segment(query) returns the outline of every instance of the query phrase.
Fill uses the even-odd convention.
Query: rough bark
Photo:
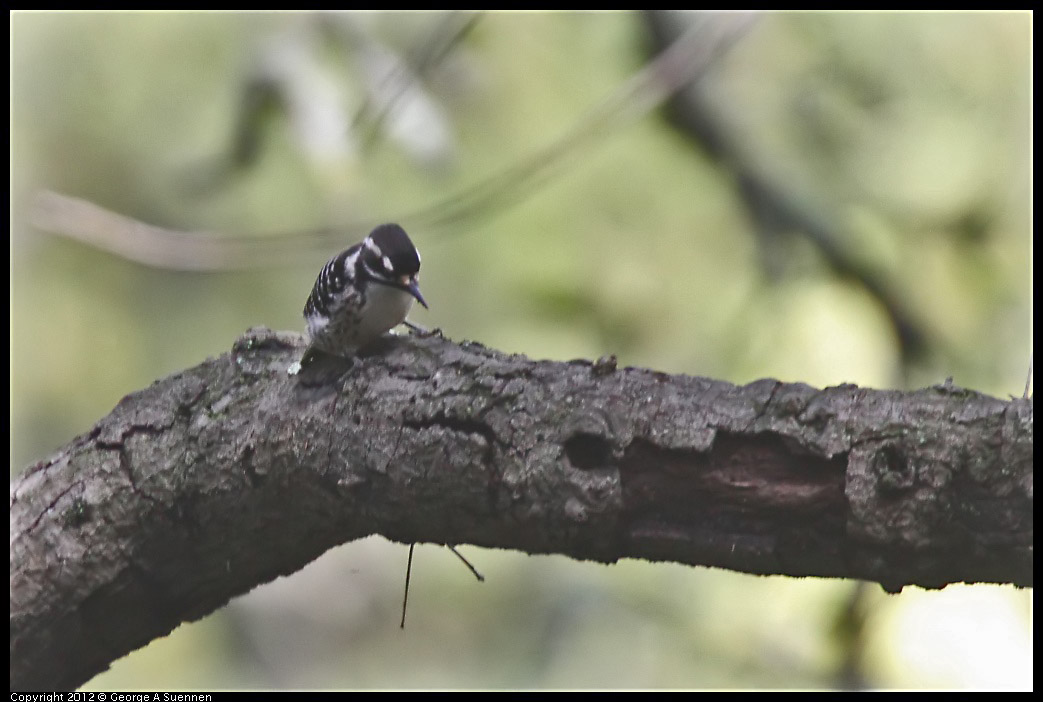
[[[13,689],[71,689],[83,683],[122,655],[278,575],[294,572],[334,545],[376,533],[401,542],[465,543],[611,562],[624,557],[663,560],[764,574],[863,578],[895,590],[910,584],[936,588],[956,581],[1032,584],[1032,401],[1004,401],[947,385],[910,392],[871,390],[848,385],[824,389],[763,379],[745,386],[636,368],[617,369],[613,360],[542,363],[434,335],[390,339],[378,349],[347,364],[324,358],[295,377],[285,371],[301,353],[301,337],[257,328],[240,339],[232,351],[125,397],[95,428],[19,476],[11,486],[11,672]]]

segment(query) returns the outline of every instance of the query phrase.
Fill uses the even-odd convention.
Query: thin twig
[[[453,545],[446,544],[446,547],[461,560],[480,582],[484,582],[485,580],[484,575],[477,571],[475,567],[463,556],[457,551]]]
[[[412,562],[415,543],[411,543],[409,549],[405,582],[400,628],[404,629],[407,605]]]

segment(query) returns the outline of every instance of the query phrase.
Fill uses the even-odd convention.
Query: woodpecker
[[[404,321],[414,299],[426,308],[427,304],[419,290],[418,277],[421,256],[404,230],[398,224],[385,224],[375,228],[364,240],[331,258],[320,271],[304,308],[311,348],[336,356],[351,356],[386,332]]]

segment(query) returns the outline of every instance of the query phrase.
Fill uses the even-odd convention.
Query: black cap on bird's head
[[[377,226],[363,241],[361,254],[363,266],[371,279],[375,282],[397,288],[411,295],[426,308],[427,304],[419,290],[417,278],[420,267],[420,255],[402,226],[390,223]]]

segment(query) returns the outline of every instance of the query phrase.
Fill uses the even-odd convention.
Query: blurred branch
[[[37,193],[30,209],[31,223],[37,228],[62,235],[143,265],[163,269],[202,272],[281,266],[313,260],[315,252],[336,250],[352,239],[352,231],[359,240],[366,233],[357,227],[346,229],[324,229],[286,236],[230,235],[208,231],[188,231],[152,225],[108,209],[85,199],[45,190]]]
[[[381,82],[383,90],[371,90],[351,121],[355,129],[365,128],[364,145],[371,149],[382,134],[385,122],[415,90],[414,86],[428,77],[470,33],[483,15],[485,11],[448,11],[436,20],[436,24],[423,42],[419,43]]]
[[[576,161],[579,154],[616,129],[645,116],[678,90],[710,69],[716,61],[753,26],[757,15],[742,13],[708,14],[704,22],[695,25],[546,147],[438,203],[392,217],[408,226],[445,226],[477,219],[526,199],[561,169]],[[42,230],[64,235],[153,267],[198,271],[273,265],[321,251],[342,248],[345,241],[361,238],[374,222],[347,222],[313,230],[273,235],[220,235],[151,226],[84,200],[52,192],[42,192],[32,208],[31,222]]]
[[[801,197],[792,183],[770,176],[764,172],[756,155],[749,154],[745,138],[734,129],[699,83],[694,80],[673,94],[667,106],[669,120],[679,133],[696,143],[711,157],[734,172],[740,193],[756,226],[754,230],[767,259],[777,250],[776,239],[785,234],[797,234],[810,242],[837,276],[856,281],[879,303],[891,320],[900,344],[902,355],[906,362],[922,357],[927,350],[927,331],[922,321],[910,314],[898,291],[889,286],[879,273],[859,259],[846,244],[852,236],[836,216],[824,216]],[[643,15],[650,31],[653,53],[671,45],[705,20],[702,16],[692,13],[645,11]]]
[[[453,224],[480,216],[495,208],[511,205],[526,198],[560,168],[576,161],[580,152],[604,138],[615,129],[644,117],[675,93],[710,69],[718,59],[751,29],[758,17],[751,13],[708,13],[704,22],[692,26],[599,104],[593,108],[560,137],[522,161],[434,206],[418,211],[410,218],[434,225]]]
[[[617,369],[614,360],[542,362],[432,335],[388,338],[379,352],[347,361],[323,358],[296,377],[285,372],[304,347],[301,336],[256,328],[237,341],[231,352],[164,379],[126,397],[88,432],[24,472],[11,485],[11,689],[72,689],[107,667],[110,662],[266,581],[297,570],[333,546],[376,533],[397,541],[479,545],[607,562],[631,558],[712,566],[751,573],[856,578],[879,582],[892,592],[910,583],[935,588],[957,581],[1033,584],[1032,401],[1002,401],[948,384],[911,392],[871,390],[848,385],[823,390],[765,379],[746,386],[637,368]]]
[[[299,238],[241,236],[233,237],[205,231],[185,231],[151,225],[102,207],[88,200],[49,191],[40,191],[36,196],[31,208],[31,222],[37,228],[62,235],[141,264],[158,268],[191,271],[216,271],[264,265],[284,264],[305,253]]]

